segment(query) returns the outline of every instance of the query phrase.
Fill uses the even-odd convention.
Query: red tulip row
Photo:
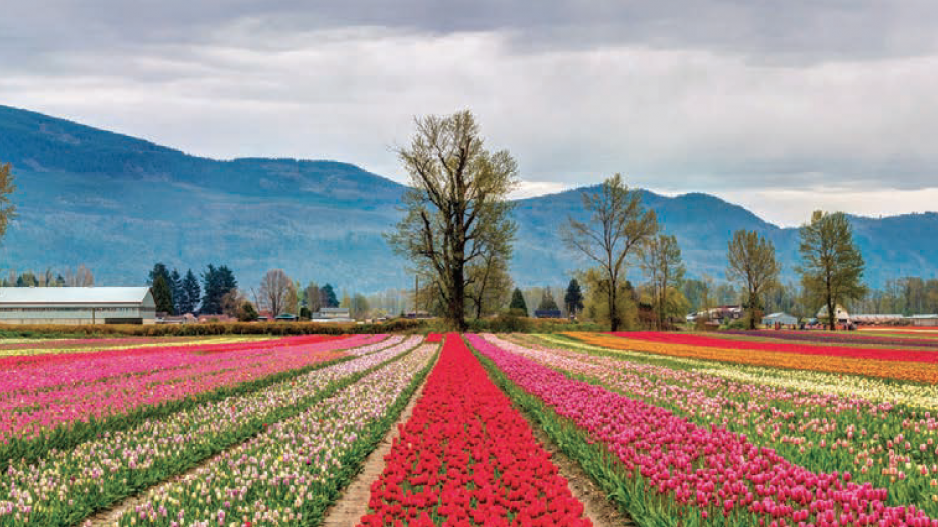
[[[850,473],[823,473],[793,464],[770,448],[759,448],[745,437],[715,426],[701,427],[664,409],[649,405],[603,388],[569,378],[559,372],[507,351],[475,335],[466,338],[482,354],[489,358],[511,381],[602,445],[617,458],[627,476],[649,499],[677,506],[667,508],[673,516],[680,516],[688,525],[705,524],[722,515],[735,525],[795,525],[810,524],[829,527],[849,525],[938,526],[938,522],[913,506],[887,506],[888,489],[852,482]]]
[[[446,338],[440,360],[428,379],[425,391],[387,457],[384,473],[371,487],[370,513],[361,519],[361,526],[405,525],[414,526],[474,526],[544,525],[591,526],[590,520],[583,517],[583,505],[573,497],[547,452],[534,439],[531,428],[502,392],[490,381],[485,371],[457,334],[450,334]]]
[[[653,342],[676,344],[735,350],[752,350],[791,353],[806,355],[814,355],[890,361],[938,363],[938,353],[928,350],[862,348],[842,346],[811,345],[788,343],[747,341],[688,334],[656,332],[627,332],[612,334],[616,336]]]

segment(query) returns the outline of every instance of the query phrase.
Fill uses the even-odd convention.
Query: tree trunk
[[[465,291],[464,272],[463,267],[459,265],[455,265],[452,271],[453,282],[452,283],[452,294],[450,298],[448,309],[449,321],[456,331],[463,332],[468,328],[465,319]]]
[[[756,315],[756,303],[754,294],[750,291],[749,304],[749,319],[749,330],[755,330],[756,328],[755,313]]]
[[[832,300],[830,296],[828,298],[828,302],[829,326],[831,331],[836,331],[836,315]]]
[[[615,283],[610,280],[609,300],[610,306],[609,304],[610,327],[612,332],[618,331],[619,325],[618,315],[616,305],[616,295],[617,293]]]

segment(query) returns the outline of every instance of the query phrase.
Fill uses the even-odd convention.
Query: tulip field
[[[0,526],[218,526],[225,527],[345,525],[377,526],[604,526],[614,517],[642,526],[737,525],[767,527],[810,525],[938,526],[938,341],[926,330],[839,333],[765,330],[757,332],[365,335],[0,341]],[[354,519],[337,524],[333,504],[356,498]],[[364,486],[365,497],[345,492],[354,482]],[[596,512],[596,501],[619,516]]]

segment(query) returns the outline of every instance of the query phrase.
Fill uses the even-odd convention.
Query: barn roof
[[[0,287],[0,304],[24,304],[37,303],[41,304],[104,303],[139,303],[143,301],[149,292],[149,287]]]

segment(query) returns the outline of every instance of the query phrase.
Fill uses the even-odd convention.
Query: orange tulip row
[[[804,370],[808,370],[911,381],[938,385],[938,364],[930,364],[918,362],[904,362],[829,356],[822,356],[759,350],[727,349],[672,343],[653,342],[595,333],[568,333],[568,335],[589,344],[613,350],[627,350],[667,356],[711,360],[760,366]]]

